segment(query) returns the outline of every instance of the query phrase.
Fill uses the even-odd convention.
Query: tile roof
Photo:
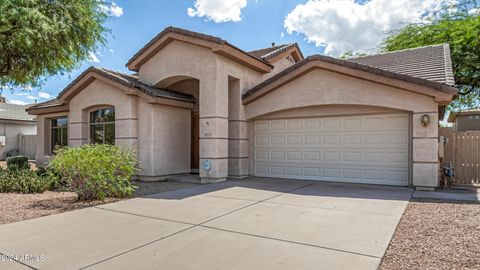
[[[158,88],[150,84],[139,79],[138,75],[134,74],[128,74],[107,69],[103,68],[91,67],[85,72],[92,71],[97,73],[122,84],[129,87],[137,89],[153,97],[157,97],[170,99],[194,103],[195,99],[192,95],[181,93],[176,91]]]
[[[52,99],[44,102],[33,104],[26,107],[26,110],[28,110],[40,108],[44,108],[60,106],[64,105],[60,102],[60,101],[56,99]]]
[[[59,98],[84,77],[88,72],[93,72],[126,86],[135,89],[153,97],[157,97],[193,103],[195,102],[195,98],[191,95],[165,89],[158,88],[148,83],[144,82],[139,79],[137,74],[128,74],[97,67],[89,67],[63,90],[58,95],[56,99],[50,100],[42,103],[38,103],[27,107],[27,110],[37,109],[64,105],[59,100]]]
[[[476,107],[478,108],[462,109],[464,110],[455,111],[451,111],[448,117],[447,121],[450,123],[451,123],[455,122],[456,118],[461,115],[476,115],[480,114],[480,107]]]
[[[378,54],[369,56],[359,57],[348,59],[350,61],[369,66],[393,72],[427,80],[437,82],[451,86],[455,85],[451,60],[450,55],[450,49],[448,44],[441,44],[439,45],[427,46]]]
[[[266,60],[270,59],[292,48],[296,47],[298,50],[302,59],[304,58],[302,53],[297,43],[292,43],[288,44],[283,44],[281,45],[264,48],[252,51],[247,52],[256,57],[261,59]]]
[[[251,51],[248,51],[248,53],[258,58],[262,58],[261,57],[274,51],[284,47],[288,45],[289,44],[284,44],[280,45],[264,48],[259,49]]]
[[[3,120],[13,120],[28,121],[32,121],[36,118],[33,116],[28,114],[25,109],[29,106],[27,105],[20,105],[5,103],[0,103],[0,119]]]
[[[318,54],[316,55],[312,55],[293,65],[264,81],[247,91],[241,97],[245,99],[266,86],[309,63],[316,61],[321,61],[360,70],[367,72],[394,79],[401,80],[424,86],[455,95],[458,93],[455,88],[444,83],[410,75],[370,66],[349,60],[344,60]]]
[[[227,45],[246,55],[255,59],[269,66],[271,66],[269,62],[264,60],[261,58],[247,52],[233,45],[227,41],[215,36],[210,35],[192,31],[185,29],[171,26],[167,27],[153,38],[136,53],[129,59],[126,65],[127,67],[149,48],[153,45],[164,36],[169,33],[175,33],[190,37],[204,40],[216,43],[222,45]]]

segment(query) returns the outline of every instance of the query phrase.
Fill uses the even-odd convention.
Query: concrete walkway
[[[0,253],[7,255],[17,255],[17,262],[0,260],[0,269],[209,269],[249,269],[376,269],[385,251],[412,193],[408,188],[255,178],[201,186],[159,194],[143,198],[137,198],[91,208],[0,226]]]

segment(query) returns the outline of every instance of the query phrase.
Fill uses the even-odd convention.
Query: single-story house
[[[478,108],[468,109],[450,112],[448,118],[448,122],[453,124],[453,129],[456,131],[480,131],[480,107]]]
[[[313,55],[305,58],[297,44],[280,45],[248,52],[241,49],[220,38],[173,27],[167,27],[136,53],[127,63],[130,74],[94,67],[87,69],[60,93],[56,99],[28,107],[28,113],[37,116],[38,126],[37,162],[43,163],[51,156],[54,144],[74,146],[90,143],[113,143],[130,147],[136,151],[141,169],[137,177],[145,181],[161,180],[173,175],[198,172],[204,182],[224,181],[228,177],[245,177],[252,176],[426,187],[435,187],[439,184],[438,133],[438,120],[443,117],[445,107],[457,96],[453,77],[448,43],[444,44],[344,60],[320,55]],[[69,137],[59,141],[54,139],[60,127]]]
[[[27,106],[7,103],[4,97],[0,95],[0,160],[5,160],[8,156],[25,155],[32,159],[34,159],[36,155],[35,136],[37,131],[35,118],[33,115],[29,115],[25,110]]]

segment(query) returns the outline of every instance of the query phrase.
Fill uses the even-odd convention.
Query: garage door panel
[[[331,162],[342,163],[372,163],[379,166],[382,166],[388,163],[398,163],[404,165],[408,162],[408,153],[398,150],[375,151],[359,149],[343,150],[325,150],[321,151],[296,149],[283,150],[285,149],[257,149],[255,152],[255,158],[258,162],[281,161],[294,162],[311,163],[318,164]]]
[[[291,119],[285,120],[264,120],[255,122],[255,175],[259,176],[303,179],[340,181],[399,185],[407,185],[408,181],[408,116],[405,114],[345,117]]]
[[[259,176],[285,178],[314,180],[354,182],[380,184],[386,184],[399,185],[403,184],[408,174],[408,169],[394,169],[378,167],[364,167],[366,166],[350,167],[346,168],[342,166],[328,165],[322,165],[322,167],[316,167],[300,164],[297,166],[290,164],[282,166],[277,165],[273,166],[267,165],[256,165],[256,175]]]

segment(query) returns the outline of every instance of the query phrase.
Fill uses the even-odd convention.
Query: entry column
[[[216,76],[216,80],[211,79],[207,80],[200,80],[200,154],[200,176],[203,183],[212,183],[226,181],[228,174],[228,79],[226,75],[224,78]],[[205,166],[207,164],[210,166]]]

